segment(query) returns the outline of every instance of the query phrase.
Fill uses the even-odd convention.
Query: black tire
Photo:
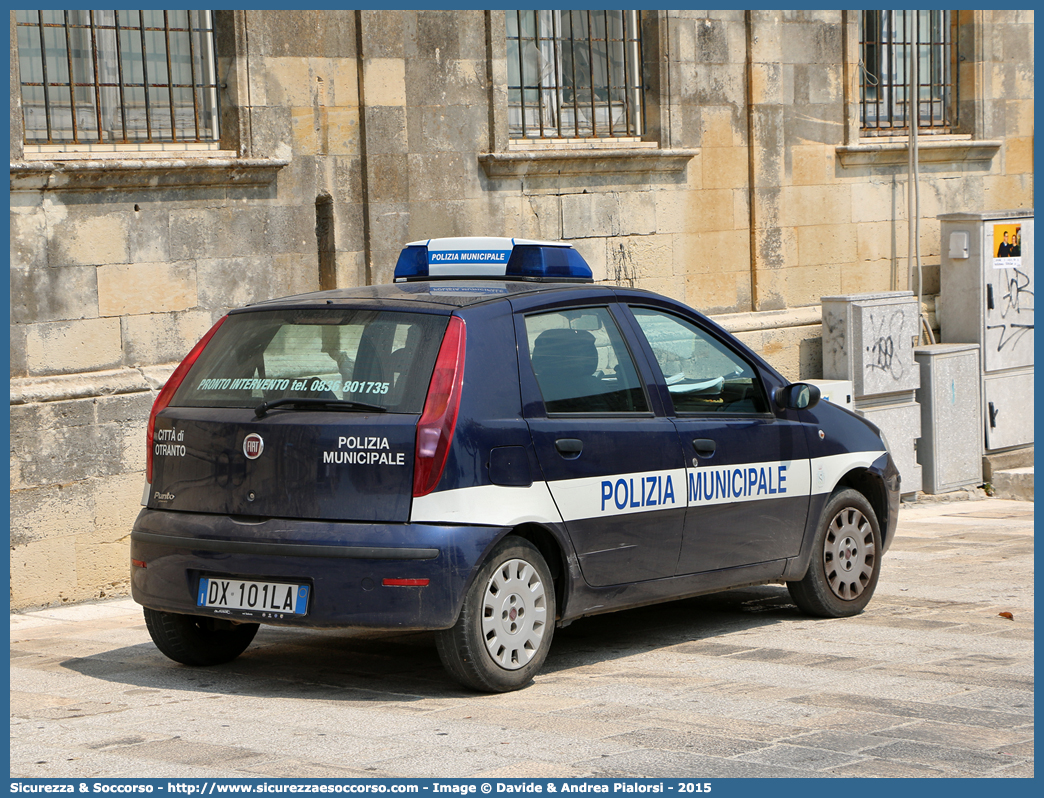
[[[554,631],[556,612],[555,591],[550,572],[540,552],[529,542],[510,535],[497,546],[479,570],[466,595],[458,620],[453,627],[436,633],[436,645],[442,663],[452,677],[465,686],[483,692],[505,692],[519,689],[529,683],[545,662]]]
[[[869,602],[875,590],[880,572],[882,548],[880,528],[875,512],[865,497],[857,491],[845,488],[834,493],[825,506],[813,545],[812,559],[803,580],[786,583],[792,598],[800,609],[811,615],[834,618],[852,616],[861,612]]]
[[[259,627],[257,623],[234,623],[228,620],[171,613],[144,608],[144,616],[148,630],[157,648],[170,659],[183,664],[193,666],[215,665],[230,662],[240,655],[254,639]]]

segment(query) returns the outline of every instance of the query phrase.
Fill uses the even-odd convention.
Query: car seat
[[[569,400],[579,400],[605,393],[605,386],[595,373],[598,366],[598,352],[594,336],[590,331],[559,328],[542,331],[534,343],[531,360],[545,403],[549,405],[548,409],[564,411],[572,410],[581,411],[588,408]],[[554,408],[551,403],[559,403]]]

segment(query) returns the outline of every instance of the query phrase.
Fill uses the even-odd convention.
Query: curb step
[[[993,472],[991,482],[994,491],[993,495],[998,498],[1034,501],[1033,466],[1018,468],[999,470]]]

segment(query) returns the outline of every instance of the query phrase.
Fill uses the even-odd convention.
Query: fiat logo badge
[[[246,457],[252,460],[256,459],[262,454],[264,447],[264,442],[260,435],[255,433],[251,433],[246,436],[243,445],[243,451]]]

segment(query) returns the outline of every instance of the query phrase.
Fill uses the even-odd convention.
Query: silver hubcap
[[[859,597],[871,579],[875,563],[876,555],[872,527],[868,519],[857,508],[847,507],[837,514],[828,526],[823,553],[826,577],[832,591],[838,597],[844,600],[853,600]]]
[[[545,587],[536,570],[530,563],[520,559],[512,559],[502,564],[492,575],[485,589],[482,618],[482,634],[489,654],[498,665],[509,670],[516,670],[526,665],[538,651],[546,628],[547,615]]]

